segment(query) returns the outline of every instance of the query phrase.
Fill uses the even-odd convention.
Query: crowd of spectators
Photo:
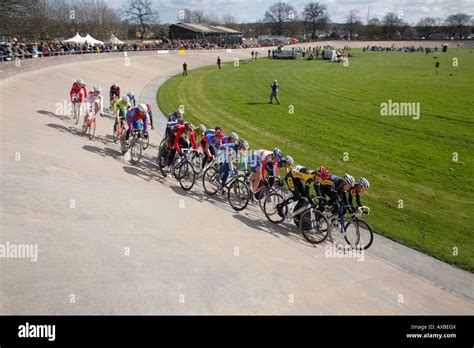
[[[0,43],[0,54],[2,61],[10,61],[18,59],[36,58],[41,57],[62,55],[113,52],[130,51],[172,50],[186,49],[187,50],[214,49],[245,48],[254,46],[243,44],[224,44],[219,45],[207,40],[170,40],[166,39],[152,42],[141,42],[118,44],[107,43],[91,45],[87,42],[83,44],[71,43],[65,43],[58,40],[24,43],[15,38],[10,38]]]

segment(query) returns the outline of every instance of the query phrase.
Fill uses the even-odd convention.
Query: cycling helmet
[[[278,158],[281,159],[282,159],[282,153],[280,149],[276,148],[275,148],[273,152],[273,156]]]
[[[193,124],[189,122],[185,122],[184,124],[185,130],[189,131],[193,131],[194,130],[194,126]]]
[[[127,95],[130,99],[134,99],[135,96],[133,92],[128,92]]]
[[[101,86],[94,86],[93,89],[94,92],[102,92],[102,90]]]
[[[286,155],[284,159],[283,160],[284,162],[290,166],[293,166],[294,164],[294,160],[290,155]]]
[[[147,112],[147,108],[146,104],[141,103],[137,105],[138,108],[140,112],[146,113]]]
[[[370,188],[370,184],[369,184],[368,180],[362,177],[360,177],[358,182],[360,186],[364,187],[366,189]]]
[[[249,144],[246,140],[242,139],[240,140],[239,141],[238,146],[243,149],[246,150],[250,149],[249,148]]]
[[[347,183],[350,187],[353,187],[355,185],[355,181],[354,177],[346,173],[343,178],[343,181]]]
[[[183,117],[184,115],[184,110],[180,108],[178,108],[176,112],[177,116]]]
[[[223,138],[224,136],[224,132],[218,127],[216,127],[215,132],[215,137],[218,138]]]
[[[329,171],[323,166],[321,166],[316,170],[316,174],[324,180],[329,179],[330,175]]]
[[[118,88],[120,86],[115,82],[114,81],[113,86],[114,88]]]
[[[222,128],[220,127],[215,127],[214,130],[215,131],[219,130],[222,131]]]
[[[202,133],[205,133],[206,132],[206,128],[202,123],[199,127],[199,131]]]
[[[78,85],[82,86],[85,85],[84,81],[81,79],[77,79],[77,81],[76,81]]]
[[[130,101],[129,97],[127,95],[123,95],[122,97],[122,101],[125,103],[129,103]]]
[[[239,137],[237,133],[233,132],[231,132],[229,136],[231,138],[235,140],[233,141],[238,141],[239,139]]]

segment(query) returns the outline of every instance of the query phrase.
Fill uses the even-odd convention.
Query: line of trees
[[[268,24],[264,28],[268,34],[277,35],[307,35],[312,39],[316,39],[319,34],[333,35],[337,32],[344,32],[346,37],[350,39],[357,38],[379,39],[416,38],[420,37],[431,38],[436,34],[443,37],[465,38],[467,34],[474,32],[474,23],[472,16],[462,13],[452,14],[445,19],[426,17],[421,19],[417,24],[412,26],[405,22],[403,18],[403,12],[395,13],[389,11],[381,20],[377,18],[371,18],[364,25],[357,10],[349,10],[345,18],[345,22],[338,25],[331,22],[328,16],[326,6],[318,2],[307,2],[300,15],[292,5],[284,2],[276,2],[270,6],[264,15],[262,23]]]
[[[213,14],[207,14],[202,10],[182,9],[177,16],[177,22],[223,25],[233,28],[252,36],[263,35],[288,35],[309,39],[327,38],[334,39],[340,38],[389,39],[440,38],[464,38],[470,33],[474,32],[474,23],[472,16],[462,13],[452,14],[444,19],[428,17],[423,18],[415,25],[408,25],[403,18],[403,13],[388,13],[382,18],[371,18],[364,24],[356,10],[348,10],[344,23],[331,23],[326,5],[316,2],[308,2],[299,13],[292,4],[279,1],[269,6],[261,20],[255,23],[237,23],[236,19],[230,14],[220,17]],[[107,39],[111,32],[124,39],[164,38],[168,36],[168,26],[159,24],[159,14],[151,0],[129,0],[120,15],[103,0],[0,0],[0,37],[16,37],[24,39],[47,39],[69,37],[77,32],[88,33],[101,40]]]

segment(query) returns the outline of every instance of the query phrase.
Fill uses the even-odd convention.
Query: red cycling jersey
[[[179,145],[179,141],[181,136],[185,131],[185,126],[181,124],[180,124],[175,128],[176,134],[174,141],[174,147],[181,156],[182,152],[181,149]],[[192,142],[193,146],[194,149],[197,150],[197,144],[195,139],[194,132],[191,132],[190,138]]]
[[[71,103],[73,100],[73,96],[76,95],[80,95],[82,101],[82,97],[85,98],[87,98],[87,90],[85,85],[80,86],[77,82],[74,82],[71,88],[70,93]],[[81,95],[81,92],[83,89],[84,95]]]
[[[279,177],[279,170],[278,161],[274,161],[270,158],[272,158],[272,153],[268,154],[268,156],[267,154],[261,162],[261,172],[262,180],[266,180],[266,170],[267,165],[272,165],[273,167],[273,174],[275,178]]]

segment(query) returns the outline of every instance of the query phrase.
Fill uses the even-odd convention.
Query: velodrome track
[[[130,66],[126,67],[121,54],[92,55],[83,59],[57,58],[38,66],[23,64],[21,73],[2,70],[0,83],[1,157],[1,204],[0,243],[38,244],[38,260],[4,258],[0,260],[0,314],[429,314],[474,314],[473,275],[378,236],[362,262],[352,258],[330,258],[325,256],[325,244],[314,247],[305,242],[292,225],[273,226],[255,206],[236,214],[224,199],[206,196],[199,184],[186,194],[174,179],[161,177],[154,163],[157,152],[156,146],[149,147],[138,166],[133,166],[121,156],[118,146],[111,141],[112,118],[98,119],[96,137],[92,142],[57,109],[67,98],[71,82],[79,77],[90,85],[99,84],[106,90],[116,80],[125,91],[131,90],[157,109],[154,99],[157,87],[168,77],[180,70],[183,60],[187,61],[190,69],[203,65],[215,64],[218,53],[224,61],[249,57],[249,50],[234,50],[230,52],[190,52],[183,56],[174,52],[164,55],[154,53],[130,54]],[[152,144],[158,145],[165,120],[154,111],[157,130],[152,135]]]

